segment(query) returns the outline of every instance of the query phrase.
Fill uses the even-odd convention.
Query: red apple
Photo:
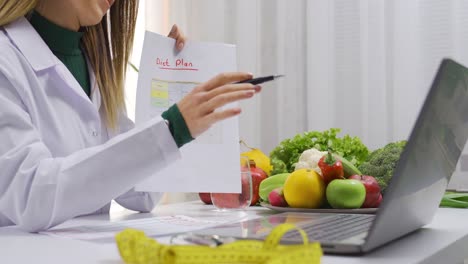
[[[379,196],[379,197],[375,203],[372,207],[376,208],[379,207],[380,204],[383,198],[381,192]]]
[[[199,197],[203,203],[204,202],[206,204],[212,204],[211,195],[210,193],[199,193]]]
[[[375,208],[379,206],[382,199],[382,196],[380,191],[380,187],[377,181],[373,176],[363,175],[353,175],[348,178],[351,179],[355,179],[360,181],[363,183],[366,190],[366,195],[365,200],[362,206],[362,208]]]
[[[259,188],[261,181],[262,181],[267,178],[267,175],[262,169],[258,168],[253,160],[250,160],[250,168],[252,180],[252,196],[251,205],[255,205],[259,202],[260,198],[259,193]]]
[[[288,205],[284,197],[283,191],[283,187],[279,187],[281,188],[277,188],[270,192],[269,196],[268,194],[268,199],[271,205],[274,206],[283,207],[287,207]]]

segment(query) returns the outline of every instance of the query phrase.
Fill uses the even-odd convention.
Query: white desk
[[[440,208],[432,223],[419,231],[403,238],[366,255],[350,257],[325,255],[321,263],[377,263],[382,264],[389,263],[463,263],[464,259],[468,258],[468,209],[452,209]],[[113,264],[122,263],[114,243],[102,244],[49,236],[26,233],[11,227],[0,228],[0,263],[81,263],[90,263]],[[159,206],[150,214],[138,214],[128,211],[124,211],[108,215],[93,216],[77,218],[66,223],[62,226],[86,225],[126,219],[133,219],[142,217],[181,214],[197,218],[210,219],[219,218],[219,213],[213,211],[213,207],[203,205],[199,201],[189,203]],[[251,217],[266,214],[275,213],[265,208],[252,207],[246,212],[245,217]],[[222,217],[238,217],[240,213],[227,213]]]

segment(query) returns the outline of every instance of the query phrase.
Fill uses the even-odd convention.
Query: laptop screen
[[[441,64],[418,117],[405,148],[398,163],[386,192],[375,221],[366,243],[366,249],[371,249],[417,229],[431,222],[451,177],[456,167],[457,162],[465,145],[468,134],[468,69],[452,60],[444,59]]]

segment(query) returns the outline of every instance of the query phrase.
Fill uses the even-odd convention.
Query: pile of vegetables
[[[273,167],[272,175],[285,172],[291,172],[295,170],[295,165],[298,161],[301,154],[306,150],[314,148],[320,151],[326,151],[331,150],[335,153],[343,157],[349,161],[355,166],[359,166],[366,161],[369,154],[369,150],[358,137],[352,137],[348,135],[344,135],[343,137],[337,137],[341,130],[338,128],[330,128],[332,129],[321,132],[317,131],[312,131],[299,134],[292,138],[283,140],[270,154],[271,163]]]
[[[263,182],[260,187],[260,196],[262,201],[268,201],[268,194],[275,190],[282,187],[289,174],[299,169],[304,168],[313,170],[322,175],[322,171],[319,167],[319,159],[331,151],[335,159],[342,161],[345,179],[353,175],[366,175],[373,176],[380,186],[382,194],[387,187],[402,152],[406,144],[406,140],[389,143],[381,148],[371,151],[363,143],[360,138],[347,135],[340,137],[339,134],[341,130],[338,128],[332,128],[325,131],[312,131],[299,134],[291,138],[283,140],[278,146],[274,148],[270,154],[270,159],[272,167],[271,176]]]
[[[274,148],[268,157],[261,150],[247,146],[244,142],[240,142],[250,150],[241,153],[241,156],[247,156],[254,165],[251,169],[261,171],[264,175],[255,182],[253,188],[256,199],[252,199],[252,205],[256,204],[258,200],[281,206],[295,206],[287,197],[286,192],[288,188],[288,179],[296,178],[303,181],[289,189],[289,193],[295,194],[299,193],[303,194],[320,193],[320,191],[311,191],[307,189],[305,193],[297,191],[308,181],[319,178],[326,185],[337,180],[360,181],[365,189],[365,196],[363,208],[374,208],[378,206],[390,181],[407,141],[403,140],[389,143],[383,147],[370,151],[359,138],[346,135],[339,137],[340,129],[335,127],[325,131],[315,131],[305,132],[280,142],[278,146]],[[468,208],[468,194],[446,193],[441,202],[441,206],[463,208]],[[371,205],[372,199],[368,199],[370,193],[378,194],[374,200],[378,202]],[[298,201],[310,201],[309,197],[299,197]],[[327,189],[326,200],[333,193]],[[332,206],[330,199],[323,206]],[[315,200],[319,201],[322,197],[318,195]],[[295,205],[302,208],[303,206]]]

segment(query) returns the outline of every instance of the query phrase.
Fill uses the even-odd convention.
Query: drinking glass
[[[243,209],[249,206],[251,202],[252,198],[252,179],[251,175],[249,158],[242,156],[240,159],[240,175],[239,179],[241,180],[241,193],[211,193],[211,199],[214,206],[219,210],[239,209]]]

